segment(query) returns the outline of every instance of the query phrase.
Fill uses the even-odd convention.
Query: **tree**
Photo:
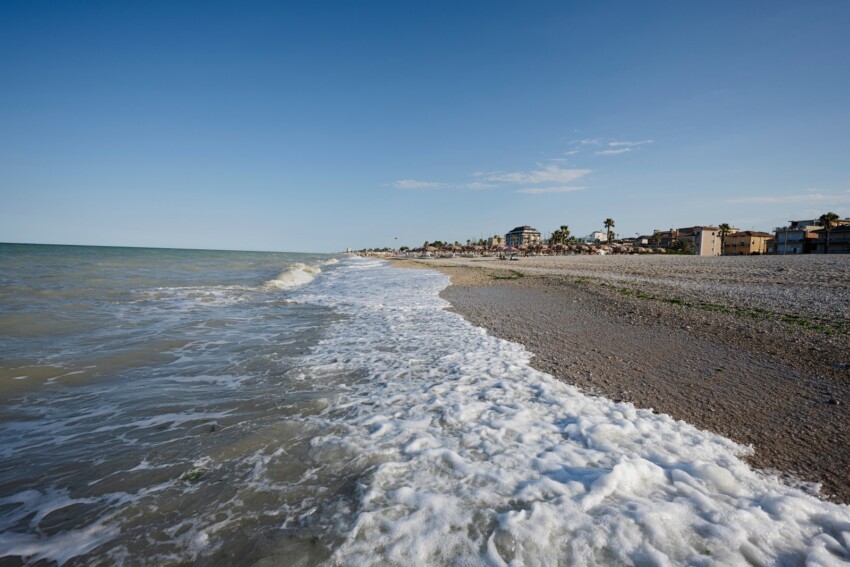
[[[549,241],[550,245],[559,244],[565,244],[569,240],[570,236],[570,231],[568,225],[561,225],[560,228],[555,230],[551,235]]]
[[[611,242],[613,239],[613,233],[611,229],[615,226],[614,220],[610,218],[606,218],[603,224],[605,226],[607,233],[607,242]]]
[[[671,250],[682,254],[693,254],[693,245],[690,240],[682,239],[676,239],[670,247]]]
[[[725,250],[725,240],[727,235],[731,233],[731,226],[727,223],[723,223],[719,225],[719,232],[721,240],[721,256]]]
[[[652,241],[655,246],[659,246],[662,238],[661,233],[660,231],[656,230],[655,230],[652,237]]]
[[[819,220],[823,223],[824,229],[826,233],[826,237],[824,253],[828,255],[829,248],[830,234],[832,229],[836,226],[835,223],[840,217],[835,213],[831,211],[820,216]]]

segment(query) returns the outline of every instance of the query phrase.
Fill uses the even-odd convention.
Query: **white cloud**
[[[409,179],[403,179],[393,182],[393,187],[401,189],[432,189],[446,186],[442,183],[436,182],[420,181]]]
[[[569,183],[590,173],[590,169],[565,169],[555,165],[548,165],[533,171],[500,173],[491,173],[485,178],[489,181],[497,183],[520,184],[555,183]]]
[[[565,156],[569,156],[574,155],[580,152],[580,149],[576,148],[575,148],[565,152],[564,153]]]
[[[641,141],[614,141],[608,142],[608,146],[613,147],[633,147],[648,144],[654,143],[654,140],[643,140]]]
[[[410,189],[414,190],[423,189],[458,189],[481,190],[496,187],[496,185],[491,183],[487,183],[480,181],[475,181],[467,183],[455,184],[440,182],[422,181],[411,179],[402,179],[393,182],[392,186],[399,189]]]
[[[516,193],[533,194],[558,193],[574,192],[584,190],[588,187],[580,186],[561,186],[559,187],[548,187],[526,188],[517,190]]]
[[[820,202],[841,203],[850,202],[850,190],[836,193],[825,193],[814,190],[807,190],[807,192],[789,195],[775,195],[744,197],[736,199],[726,200],[727,203],[777,204],[796,203],[811,203]]]
[[[595,155],[601,155],[599,156],[610,155],[615,155],[625,153],[632,151],[632,148],[626,147],[627,148],[612,149],[604,150],[595,152]]]
[[[482,189],[487,189],[495,187],[494,184],[479,182],[472,182],[468,183],[464,183],[456,186],[460,188],[477,190]]]
[[[579,142],[583,145],[600,145],[602,141],[598,138],[593,138],[595,139],[584,139]]]

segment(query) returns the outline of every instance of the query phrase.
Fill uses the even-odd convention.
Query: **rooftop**
[[[727,238],[730,238],[736,236],[764,237],[773,238],[774,235],[769,233],[756,231],[740,231],[733,234],[728,235]]]

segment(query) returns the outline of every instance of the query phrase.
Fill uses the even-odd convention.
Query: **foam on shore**
[[[629,404],[591,397],[529,366],[529,353],[520,345],[497,339],[448,311],[437,293],[449,283],[445,276],[428,271],[388,268],[370,260],[335,273],[303,293],[301,299],[335,307],[350,316],[304,360],[304,376],[330,359],[337,361],[335,372],[367,376],[329,406],[324,418],[345,414],[333,433],[313,439],[314,446],[351,461],[353,471],[371,462],[371,471],[362,478],[356,523],[333,557],[340,565],[387,561],[402,564],[638,564],[800,564],[837,565],[850,560],[850,508],[827,503],[752,469],[739,458],[750,450],[726,439]]]

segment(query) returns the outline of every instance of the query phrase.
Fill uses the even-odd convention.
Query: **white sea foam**
[[[291,289],[302,286],[312,281],[321,271],[320,267],[308,265],[301,263],[297,263],[283,271],[274,278],[264,283],[264,287],[285,290]]]
[[[518,565],[547,564],[759,565],[778,564],[838,565],[850,561],[850,507],[827,503],[750,468],[739,457],[749,450],[721,437],[631,405],[588,396],[529,366],[529,353],[520,345],[493,338],[449,311],[438,295],[448,278],[431,272],[391,268],[378,261],[355,259],[298,293],[299,301],[332,306],[349,315],[303,362],[305,376],[333,361],[339,374],[366,376],[330,402],[320,420],[334,423],[333,432],[313,439],[314,450],[372,472],[363,477],[355,523],[332,557],[337,564],[459,564]]]

